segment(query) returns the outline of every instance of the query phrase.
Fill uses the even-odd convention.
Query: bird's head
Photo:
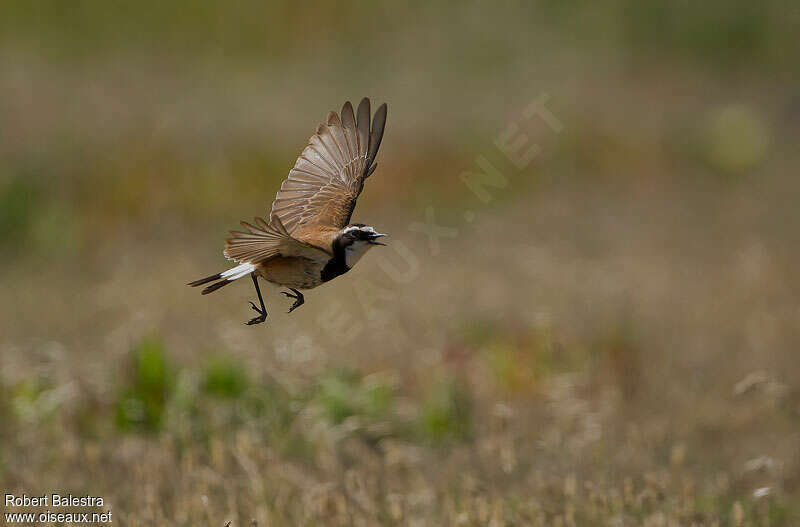
[[[345,256],[345,262],[348,268],[352,268],[363,255],[372,247],[385,244],[377,240],[388,235],[377,232],[373,227],[362,224],[351,224],[340,231],[337,241],[344,248]]]

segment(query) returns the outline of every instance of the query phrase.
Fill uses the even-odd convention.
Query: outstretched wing
[[[359,105],[356,119],[350,102],[345,102],[340,115],[330,111],[326,123],[321,123],[293,167],[277,194],[272,206],[272,214],[278,215],[289,234],[313,225],[343,228],[348,224],[365,179],[370,176],[377,166],[374,162],[382,139],[386,120],[387,108],[385,103],[379,107],[370,124],[370,100],[364,97]]]
[[[254,218],[255,225],[243,221],[239,223],[248,231],[230,231],[232,237],[226,240],[226,246],[223,253],[225,257],[240,263],[259,264],[279,256],[290,257],[302,257],[311,259],[330,258],[330,254],[320,248],[293,238],[287,231],[278,216],[273,214],[268,225],[263,218]]]

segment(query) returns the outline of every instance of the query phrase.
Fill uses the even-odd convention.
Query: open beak
[[[388,236],[388,234],[376,233],[372,235],[370,240],[369,241],[370,244],[377,245],[381,245],[386,246],[386,244],[375,240],[378,238]]]

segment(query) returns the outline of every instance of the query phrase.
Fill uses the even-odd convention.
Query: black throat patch
[[[322,282],[326,282],[348,272],[351,269],[346,265],[345,252],[345,248],[337,237],[333,243],[333,249],[334,255],[321,270],[321,278]]]

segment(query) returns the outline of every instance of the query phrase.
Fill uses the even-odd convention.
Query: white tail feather
[[[227,270],[221,273],[220,276],[228,281],[232,281],[246,276],[251,273],[255,270],[255,265],[248,263],[243,263],[235,267]]]

